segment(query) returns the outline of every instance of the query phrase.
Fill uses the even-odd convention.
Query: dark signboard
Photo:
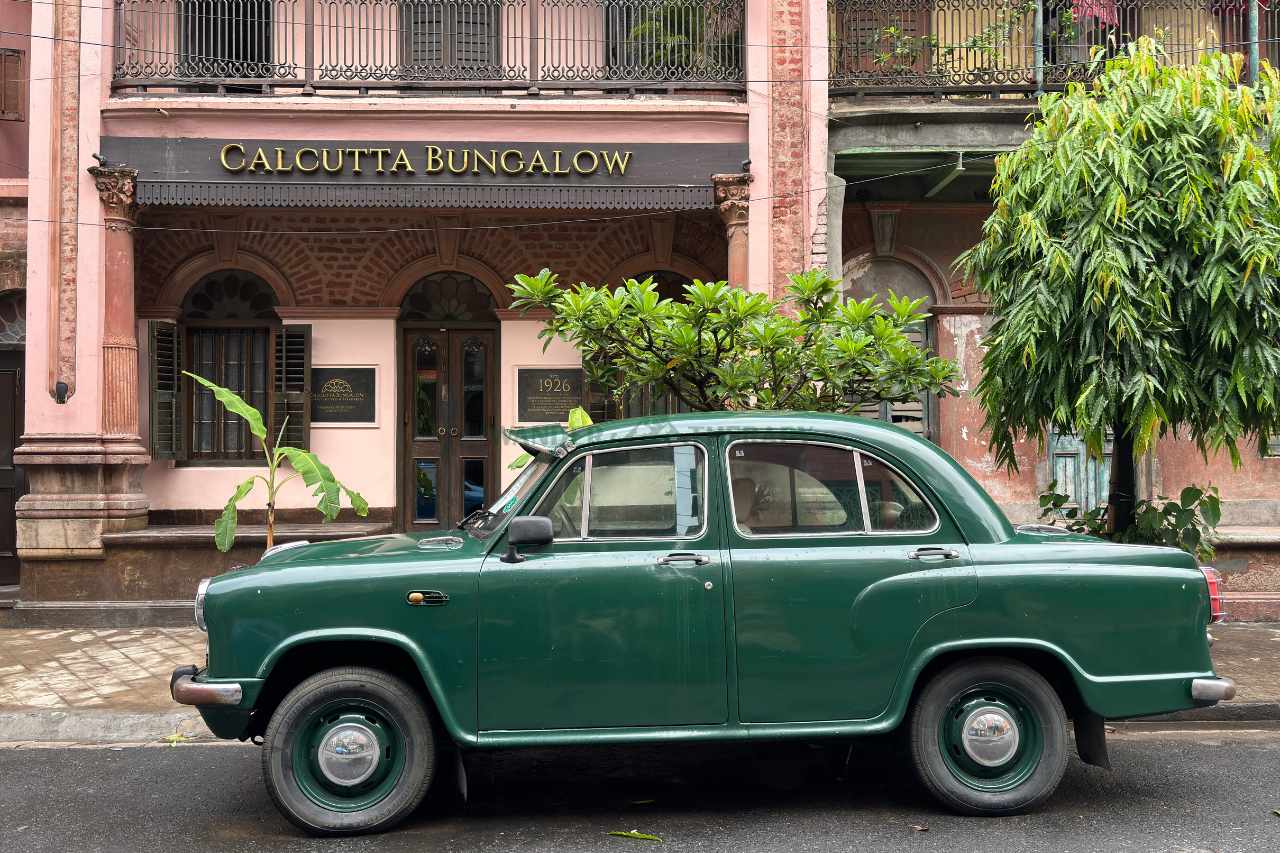
[[[583,405],[584,373],[581,369],[522,369],[517,369],[517,417],[520,422],[566,422],[571,409]]]
[[[312,390],[311,423],[316,424],[371,424],[376,422],[376,369],[372,367],[313,367],[312,372]]]

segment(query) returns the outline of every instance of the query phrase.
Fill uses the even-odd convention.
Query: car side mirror
[[[507,563],[518,563],[526,560],[518,551],[518,546],[538,546],[550,544],[554,538],[552,522],[547,516],[515,516],[507,527],[507,551],[501,559]]]

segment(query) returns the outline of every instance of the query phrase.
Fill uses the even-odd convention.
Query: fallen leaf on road
[[[176,733],[163,737],[161,740],[173,746],[192,740],[196,740],[194,736],[185,735],[180,733]]]
[[[656,800],[652,799],[643,799],[639,800],[630,801],[632,805],[650,805],[656,803]]]
[[[1276,816],[1280,817],[1280,809],[1273,809],[1273,810],[1272,814]]]
[[[928,832],[928,826],[921,824],[912,824],[910,827],[913,831],[918,832]]]
[[[636,830],[628,831],[612,831],[607,833],[609,836],[658,842],[662,842],[661,838],[655,835],[640,832]]]

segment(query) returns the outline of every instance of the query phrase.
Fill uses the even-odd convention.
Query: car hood
[[[398,562],[403,560],[430,561],[471,558],[484,553],[486,542],[478,540],[460,529],[426,534],[391,534],[344,539],[300,545],[292,545],[270,553],[259,561],[253,568],[271,569],[300,564],[311,565],[344,561]]]

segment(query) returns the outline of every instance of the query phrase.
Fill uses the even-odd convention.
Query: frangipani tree
[[[1172,64],[1156,41],[1144,37],[1101,67],[1095,80],[1040,99],[1041,116],[1024,145],[999,158],[991,192],[996,208],[984,225],[982,241],[959,257],[958,266],[991,299],[995,320],[985,340],[984,375],[976,388],[997,460],[1016,469],[1015,442],[1024,437],[1044,442],[1050,430],[1078,435],[1096,457],[1113,438],[1110,523],[1116,533],[1133,524],[1137,456],[1148,450],[1157,438],[1174,430],[1196,442],[1203,453],[1225,450],[1238,466],[1242,443],[1265,443],[1280,427],[1276,398],[1280,380],[1280,188],[1277,167],[1280,157],[1280,77],[1265,63],[1255,85],[1241,84],[1241,56],[1209,53],[1188,68]]]
[[[792,275],[784,298],[778,301],[721,282],[694,281],[684,286],[684,301],[661,298],[653,280],[628,280],[618,288],[582,283],[570,288],[560,288],[555,274],[545,269],[535,276],[519,275],[509,286],[514,295],[513,308],[544,308],[552,313],[540,335],[548,341],[560,337],[579,349],[589,380],[619,395],[636,386],[659,385],[693,410],[776,409],[856,412],[870,402],[910,400],[925,392],[949,394],[957,372],[953,362],[929,354],[911,341],[906,331],[930,316],[920,310],[924,300],[889,295],[887,306],[873,297],[854,301],[840,296],[840,282],[817,269]]]

